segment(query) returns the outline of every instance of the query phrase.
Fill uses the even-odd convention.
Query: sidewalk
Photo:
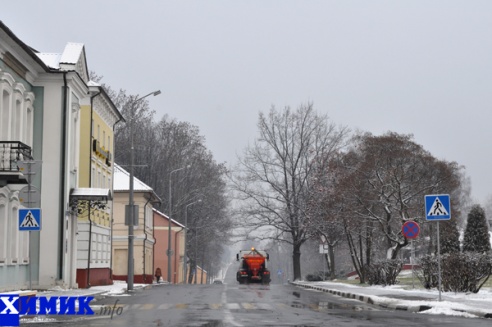
[[[413,289],[405,289],[401,286],[367,286],[348,284],[337,282],[313,282],[298,281],[290,283],[302,287],[317,290],[379,306],[388,309],[416,312],[424,314],[438,314],[469,317],[492,318],[492,288],[482,288],[479,293],[463,293],[441,292],[441,301],[439,301],[439,293],[437,290]]]
[[[120,296],[125,294],[129,295],[127,291],[127,283],[123,281],[114,281],[113,285],[96,286],[86,289],[65,289],[58,287],[51,289],[47,291],[38,291],[36,296],[93,296],[96,300],[101,297],[118,295]],[[134,284],[133,290],[145,289],[153,286],[153,284]],[[159,285],[161,284],[154,284]]]
[[[145,289],[160,285],[164,285],[164,283],[155,284],[134,284],[133,290],[129,293],[127,290],[127,282],[115,281],[113,285],[100,286],[96,286],[86,289],[64,289],[60,287],[56,287],[46,291],[28,291],[6,292],[7,293],[13,293],[30,295],[51,297],[68,296],[90,296],[94,297],[94,301],[90,303],[90,308],[96,313],[96,317],[100,318],[101,305],[97,304],[97,300],[109,296],[131,296],[131,292]],[[95,316],[80,316],[46,315],[35,315],[31,316],[20,316],[20,323],[35,323],[58,322],[62,323],[69,321],[74,321],[86,319],[93,319]]]

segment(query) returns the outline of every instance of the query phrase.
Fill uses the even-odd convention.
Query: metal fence
[[[17,141],[0,141],[0,172],[19,171],[19,169],[17,165],[17,161],[29,160],[33,159],[31,155],[31,147],[21,142]]]

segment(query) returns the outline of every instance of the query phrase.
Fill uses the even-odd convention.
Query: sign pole
[[[412,275],[412,286],[413,290],[415,288],[414,283],[414,252],[414,241],[412,238],[411,243],[411,259]]]
[[[441,294],[441,264],[440,245],[440,241],[439,220],[451,220],[451,205],[450,196],[447,194],[439,194],[435,195],[425,195],[425,203],[426,221],[437,221],[437,248],[438,270],[438,279],[439,297],[439,301],[443,300],[442,299]]]
[[[437,239],[438,265],[438,279],[439,297],[439,301],[441,301],[441,267],[440,248],[440,242],[439,221],[437,221]]]
[[[29,280],[29,290],[32,290],[32,269],[31,248],[31,231],[29,231],[28,234],[28,254],[29,262],[28,266]],[[27,165],[28,169],[28,203],[27,207],[31,207],[31,165],[30,163]]]

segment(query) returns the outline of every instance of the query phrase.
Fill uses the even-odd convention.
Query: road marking
[[[166,310],[172,308],[174,305],[175,304],[165,303],[161,305],[157,308],[160,310]]]
[[[241,305],[242,305],[244,309],[251,310],[252,310],[256,309],[256,305],[255,307],[254,303],[241,303]]]
[[[273,310],[273,308],[271,304],[267,303],[256,303],[257,308],[261,310]]]
[[[225,305],[224,316],[224,323],[239,327],[244,326],[236,322],[231,312],[227,306],[227,297],[226,292],[228,287],[227,284],[226,284],[221,296],[221,300],[223,305]]]
[[[209,304],[210,309],[216,310],[221,308],[222,306],[222,304]]]
[[[237,303],[227,303],[223,304],[227,311],[228,310],[237,310],[241,309],[240,305]]]
[[[155,308],[155,304],[143,304],[141,308],[140,306],[140,310],[150,310]]]

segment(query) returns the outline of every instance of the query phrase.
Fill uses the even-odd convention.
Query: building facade
[[[80,138],[79,179],[79,190],[87,189],[89,194],[91,189],[109,190],[108,194],[112,194],[113,184],[114,144],[114,129],[116,124],[125,120],[102,87],[91,81],[89,87],[91,96],[84,99],[80,111]],[[111,272],[112,213],[111,201],[102,206],[92,201],[85,200],[78,203],[77,238],[77,283],[80,288],[85,288],[98,285],[107,285],[112,283]]]
[[[138,224],[134,228],[133,240],[134,246],[134,283],[152,283],[154,278],[154,247],[155,241],[153,227],[153,204],[161,202],[159,198],[149,186],[134,177],[134,204],[138,206]],[[130,181],[130,176],[128,172],[118,165],[114,164],[113,226],[112,255],[113,280],[128,280],[128,227],[125,223],[125,208],[129,203]]]
[[[104,183],[97,183],[98,189],[91,189],[94,185],[89,178],[92,167],[97,167],[102,162],[112,164],[112,145],[107,143],[107,135],[111,143],[113,123],[121,117],[108,98],[89,78],[84,44],[68,43],[61,53],[41,53],[26,45],[6,26],[0,21],[0,291],[31,288],[36,289],[47,289],[57,286],[68,288],[78,288],[77,278],[78,256],[83,255],[83,242],[78,243],[79,221],[81,234],[84,238],[84,218],[77,219],[83,206],[86,201],[101,208],[94,212],[98,226],[94,230],[96,251],[95,256],[108,272],[110,265],[110,246],[105,245],[110,239],[110,209],[107,205],[110,198],[111,167],[100,169],[105,175]],[[104,144],[92,152],[87,148],[93,148],[92,134],[85,135],[87,127],[81,124],[81,118],[87,125],[87,118],[83,106],[92,108],[94,121],[104,127],[104,138],[96,138]],[[20,231],[21,219],[19,209],[34,208],[41,210],[35,231]],[[98,230],[100,224],[102,231]]]
[[[0,187],[0,235],[1,242],[0,251],[0,290],[31,287],[41,289],[50,288],[56,285],[64,287],[77,287],[75,279],[76,249],[76,220],[70,205],[70,191],[78,186],[77,171],[79,151],[79,115],[81,100],[88,95],[88,74],[83,45],[69,43],[61,54],[49,54],[37,52],[18,39],[13,32],[0,22],[0,95],[1,99],[0,118],[2,149]],[[18,210],[26,207],[35,207],[43,210],[40,221],[41,231],[19,232]],[[29,176],[32,193],[25,197],[25,188]],[[26,173],[25,166],[32,168],[31,174]]]
[[[156,241],[154,251],[154,265],[155,269],[160,268],[162,272],[162,279],[169,282],[168,279],[168,259],[167,252],[169,244],[169,220],[168,216],[159,211],[154,209],[153,215],[154,225],[154,236]],[[185,226],[176,221],[171,218],[171,283],[176,284],[183,283],[184,279],[184,240]],[[189,272],[189,264],[188,266],[188,274]]]

